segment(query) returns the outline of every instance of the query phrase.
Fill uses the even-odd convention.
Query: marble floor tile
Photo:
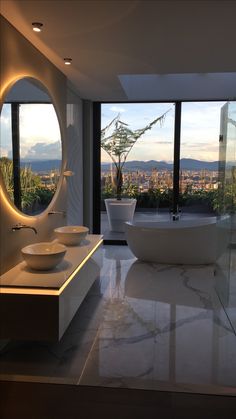
[[[85,299],[59,343],[54,343],[18,341],[9,341],[0,351],[0,378],[11,380],[35,381],[46,382],[75,384],[78,380],[94,340],[101,321],[102,310],[99,277],[93,285]]]
[[[165,265],[140,262],[136,260],[127,246],[104,246],[102,251],[103,255],[103,262],[100,274],[77,313],[71,324],[60,342],[56,344],[42,344],[31,342],[9,342],[0,352],[0,373],[8,380],[27,380],[71,383],[81,385],[138,388],[218,394],[236,394],[236,337],[215,289],[215,269],[213,265],[199,266]]]

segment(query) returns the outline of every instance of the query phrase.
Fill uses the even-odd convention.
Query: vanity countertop
[[[24,261],[20,263],[1,276],[0,283],[1,292],[8,292],[10,289],[14,291],[22,289],[35,289],[54,290],[60,293],[60,290],[70,278],[76,274],[102,243],[102,235],[87,235],[86,239],[78,246],[67,246],[67,251],[62,262],[53,269],[48,271],[37,271],[29,268]]]

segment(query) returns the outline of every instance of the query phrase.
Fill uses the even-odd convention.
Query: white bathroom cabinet
[[[81,246],[75,246],[67,247],[67,251],[64,259],[57,267],[50,271],[35,271],[31,270],[27,267],[25,262],[21,262],[2,276],[0,282],[0,339],[12,339],[46,341],[59,341],[67,328],[90,288],[99,274],[100,268],[99,248],[102,243],[102,235],[88,235],[85,243]]]

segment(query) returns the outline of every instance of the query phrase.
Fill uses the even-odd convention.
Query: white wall
[[[67,165],[66,169],[71,171],[75,174],[71,177],[66,178],[68,194],[67,199],[67,221],[69,225],[79,225],[83,224],[83,155],[82,134],[83,130],[82,121],[82,101],[68,83],[67,92]]]
[[[63,157],[62,171],[67,165],[67,154],[71,164],[73,150],[78,151],[81,145],[81,128],[79,127],[80,134],[72,139],[70,135],[67,142],[67,138],[68,131],[66,122],[67,86],[66,77],[44,56],[17,31],[5,19],[1,17],[1,54],[0,58],[1,72],[1,105],[9,89],[17,80],[23,77],[32,77],[40,81],[47,89],[50,94],[58,116],[61,129]],[[3,273],[21,260],[21,248],[26,245],[35,242],[50,240],[53,238],[53,229],[57,226],[66,224],[66,219],[61,215],[48,216],[48,210],[67,210],[67,195],[68,181],[61,177],[57,192],[54,197],[47,210],[38,216],[32,217],[27,216],[20,212],[14,207],[6,194],[2,179],[0,176],[0,273]],[[71,200],[71,188],[69,198],[74,210],[69,213],[69,220],[82,221],[82,216],[81,189],[77,189],[73,196],[73,200]],[[20,230],[12,233],[12,226],[17,223],[21,223],[33,226],[37,229],[38,233],[36,236],[32,230]],[[81,106],[80,102],[76,99],[77,103],[77,107],[73,112],[75,122],[73,127],[76,133],[77,129],[75,126],[78,122],[79,107]],[[78,182],[81,169],[75,170]],[[74,159],[71,170],[76,166]],[[77,219],[73,214],[77,213]],[[79,144],[76,143],[79,137]],[[77,193],[80,197],[77,200]],[[72,151],[69,149],[72,145]]]
[[[83,169],[84,177],[83,181],[84,197],[83,207],[84,221],[84,225],[90,228],[90,232],[94,231],[93,230],[93,187],[94,189],[93,180],[93,103],[89,100],[83,100]]]

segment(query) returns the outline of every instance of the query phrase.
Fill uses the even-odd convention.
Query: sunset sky
[[[144,127],[158,116],[162,115],[166,110],[171,109],[166,116],[164,123],[162,127],[158,124],[140,138],[129,155],[128,160],[163,160],[169,162],[173,161],[174,127],[174,104],[170,103],[165,103],[157,104],[154,103],[150,104],[102,104],[102,129],[119,113],[122,121],[128,123],[131,129],[136,129]],[[225,102],[184,102],[182,106],[181,153],[181,157],[198,159],[208,161],[214,161],[218,160],[220,121],[220,111]],[[110,161],[107,152],[102,151],[102,162]]]
[[[20,154],[22,159],[38,160],[61,159],[61,135],[58,120],[53,105],[49,104],[25,104],[20,106]],[[4,105],[1,114],[1,136],[0,145],[1,157],[12,157],[11,130],[10,105]]]
[[[128,160],[163,160],[169,162],[173,161],[174,125],[174,103],[120,104],[102,104],[102,127],[106,126],[119,112],[121,120],[128,124],[131,129],[143,128],[156,118],[168,110],[164,123],[161,128],[158,124],[144,134],[137,142],[129,155]],[[184,102],[182,106],[181,157],[191,158],[208,161],[214,161],[218,160],[220,121],[220,111],[225,102]],[[21,158],[32,160],[38,160],[61,159],[61,139],[59,126],[56,114],[52,105],[35,104],[21,106],[20,141],[20,148]],[[1,125],[0,156],[12,156],[10,113],[9,105],[4,105],[1,114]],[[102,162],[110,161],[106,152],[102,151]]]

